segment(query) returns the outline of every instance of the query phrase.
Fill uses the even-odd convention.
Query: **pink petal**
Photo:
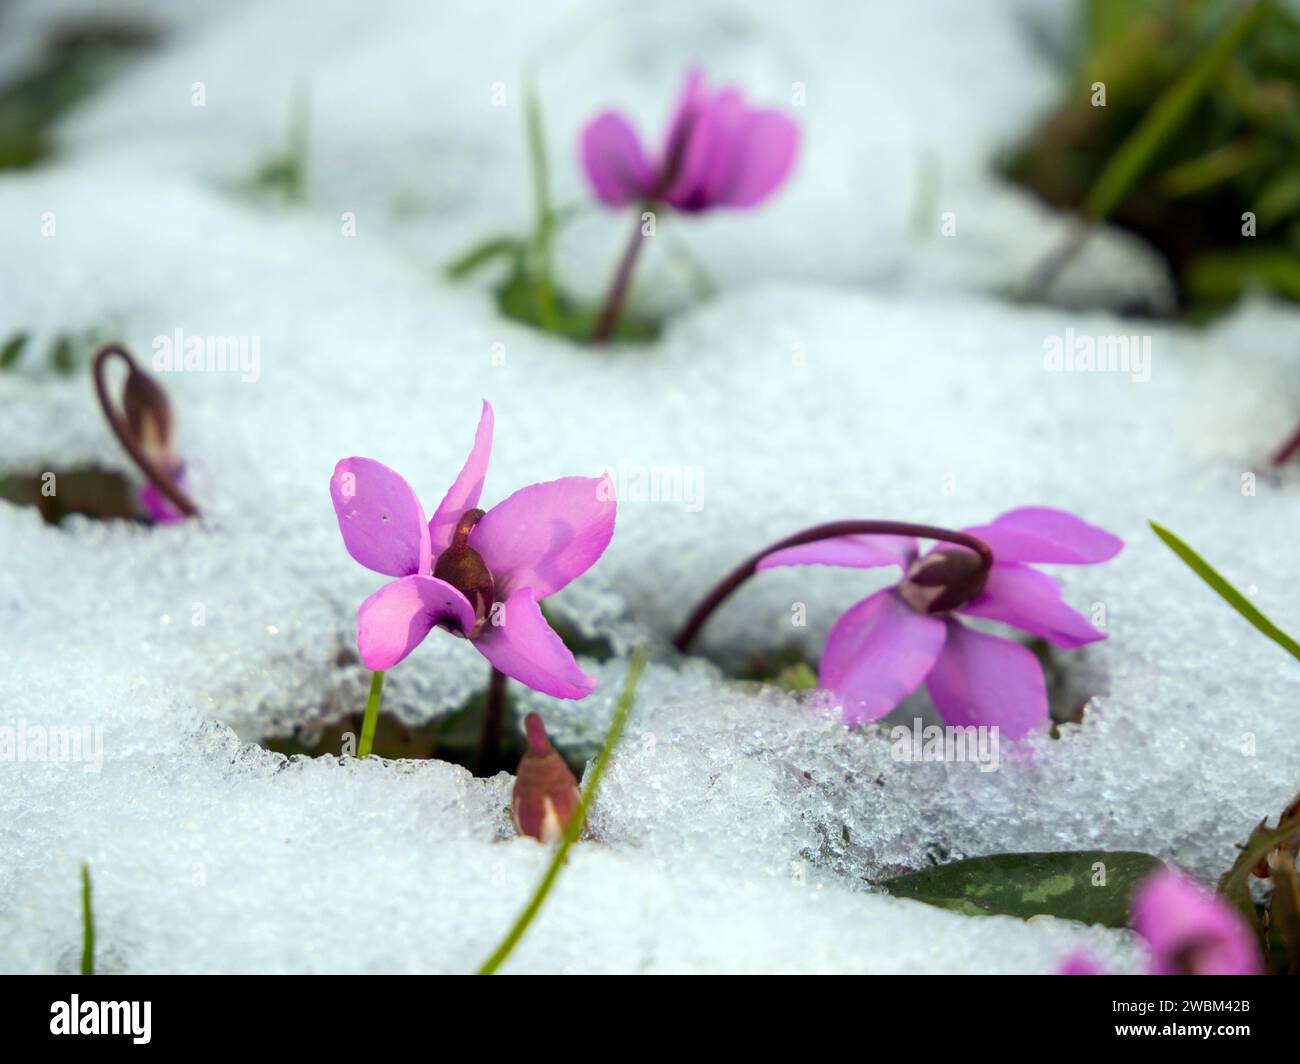
[[[654,171],[641,146],[634,129],[620,113],[610,111],[600,114],[586,126],[581,136],[581,160],[595,195],[608,206],[617,207],[645,198],[653,192]]]
[[[494,423],[494,415],[491,405],[485,399],[472,449],[457,478],[440,503],[429,523],[429,531],[432,553],[436,556],[449,546],[456,526],[462,514],[476,506],[482,491],[491,452]]]
[[[664,142],[662,166],[669,167],[675,162],[679,164],[696,121],[708,101],[707,87],[702,72],[697,69],[690,69],[686,76]]]
[[[544,619],[532,588],[525,586],[514,592],[501,606],[490,613],[490,622],[474,640],[474,645],[496,669],[533,689],[561,699],[582,699],[598,685],[596,679],[582,672],[572,654]]]
[[[834,625],[827,639],[820,665],[820,684],[842,698],[845,723],[858,724],[884,716],[917,688],[936,663],[945,642],[945,622],[912,609],[899,598],[892,587],[876,593],[849,609]]]
[[[823,540],[775,551],[758,563],[757,569],[761,571],[778,567],[804,565],[824,565],[855,568],[867,568],[896,565],[905,571],[917,554],[917,542],[911,537],[888,535],[855,535]]]
[[[139,501],[151,519],[157,524],[168,524],[182,521],[186,518],[152,482],[147,482],[139,488]],[[174,483],[181,491],[187,491],[184,462],[176,461],[164,467]]]
[[[1090,976],[1106,974],[1101,966],[1090,954],[1082,950],[1078,950],[1069,954],[1058,962],[1056,974],[1067,976]]]
[[[1123,548],[1123,541],[1105,530],[1089,524],[1063,510],[1040,507],[1032,507],[1013,510],[1003,514],[989,524],[964,530],[985,541],[993,551],[996,562],[1079,564],[1096,564],[1113,558]]]
[[[797,154],[799,138],[799,127],[783,114],[773,110],[754,110],[745,114],[728,149],[728,156],[715,174],[710,187],[711,197],[717,203],[740,208],[755,206],[774,192],[789,175]]]
[[[451,621],[467,634],[476,622],[474,611],[467,599],[452,585],[430,576],[410,575],[387,584],[364,601],[358,610],[358,650],[367,668],[376,671],[389,669],[405,658],[427,635],[435,623]]]
[[[1151,952],[1151,974],[1250,975],[1262,973],[1260,951],[1250,928],[1230,905],[1183,874],[1163,869],[1147,879],[1134,895],[1131,924],[1147,942]]]
[[[1049,715],[1043,674],[1036,657],[1025,647],[1011,641],[972,630],[950,619],[943,653],[927,679],[927,688],[940,715],[948,724],[956,726],[999,725],[1002,735],[1010,739],[1020,738]]]
[[[423,510],[413,490],[399,474],[377,461],[355,457],[342,460],[336,465],[330,484],[331,495],[346,548],[354,559],[368,568],[386,575],[397,576],[430,572],[432,561],[429,534]]]
[[[726,182],[732,150],[744,120],[745,110],[740,94],[734,90],[724,90],[710,99],[700,100],[688,129],[683,130],[685,139],[679,150],[679,159],[674,168],[673,179],[662,197],[672,206],[683,211],[701,211],[715,206],[721,186]]]
[[[540,602],[586,571],[602,555],[613,533],[616,511],[613,482],[608,478],[570,477],[522,488],[487,512],[470,533],[469,545],[480,554],[494,577],[497,600],[528,586]]]
[[[1107,638],[1107,634],[1092,627],[1082,615],[1063,602],[1057,581],[1045,573],[1017,563],[995,563],[989,573],[985,587],[980,596],[958,611],[969,615],[1002,622],[1038,636],[1059,647],[1074,648]]]

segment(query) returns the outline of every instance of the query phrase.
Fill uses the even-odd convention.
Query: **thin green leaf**
[[[554,215],[550,199],[550,185],[549,164],[539,99],[535,83],[531,77],[526,81],[525,102],[525,122],[534,198],[535,228],[531,251],[531,274],[535,286],[541,326],[546,332],[558,332],[558,319],[551,268]]]
[[[1093,186],[1084,204],[1083,212],[1095,220],[1105,218],[1121,202],[1138,179],[1145,173],[1160,150],[1176,132],[1256,24],[1265,6],[1264,0],[1254,0],[1238,14],[1197,57],[1180,77],[1162,93],[1140,123],[1114,153]]]
[[[1009,915],[1025,919],[1042,915],[1113,927],[1127,926],[1131,894],[1141,882],[1163,865],[1152,855],[1131,851],[1079,851],[999,854],[963,860],[898,877],[881,885],[891,894],[970,915]]]
[[[73,341],[68,335],[60,335],[56,340],[50,352],[50,361],[54,370],[61,375],[71,375],[76,369],[76,352]]]
[[[536,916],[565,864],[569,850],[578,839],[600,782],[622,733],[633,703],[636,689],[646,663],[645,650],[638,649],[632,658],[624,687],[606,738],[578,807],[571,816],[546,872],[530,900],[499,946],[479,969],[477,974],[486,975],[495,974],[510,955]]]
[[[82,889],[83,945],[80,970],[82,975],[94,975],[94,957],[95,937],[92,906],[90,870],[88,864],[83,862],[81,867]]]
[[[497,258],[509,255],[518,256],[522,254],[522,243],[518,238],[511,236],[497,236],[489,239],[471,248],[447,266],[446,271],[449,278],[457,280],[464,279],[489,262]]]
[[[1199,576],[1222,598],[1258,630],[1300,661],[1300,643],[1276,626],[1187,544],[1174,534],[1151,520],[1150,525],[1154,532]]]
[[[0,369],[9,369],[18,362],[29,339],[29,335],[23,331],[11,337],[0,350]]]

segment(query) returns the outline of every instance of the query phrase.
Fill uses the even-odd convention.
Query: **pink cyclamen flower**
[[[494,412],[485,400],[472,451],[459,474],[428,522],[415,492],[401,476],[378,461],[354,457],[339,461],[330,482],[331,494],[347,551],[363,566],[396,578],[364,601],[358,610],[358,650],[368,669],[387,670],[405,658],[435,626],[469,639],[494,668],[532,688],[559,698],[582,699],[595,688],[596,680],[582,672],[570,651],[545,620],[538,604],[589,569],[606,549],[614,530],[616,506],[609,478],[570,477],[522,488],[486,512],[477,508],[490,457]]]
[[[157,486],[151,483],[145,483],[139,490],[138,496],[140,503],[154,523],[163,524],[174,523],[184,520],[185,516],[163,493]],[[182,490],[187,490],[183,462],[176,460],[165,465],[164,468],[175,485]]]
[[[1149,952],[1147,973],[1153,975],[1257,975],[1263,973],[1260,950],[1250,927],[1228,903],[1180,872],[1165,868],[1146,879],[1133,896],[1131,907],[1131,925],[1146,942]],[[1058,975],[1095,975],[1107,973],[1085,952],[1077,951],[1064,957],[1058,966]]]
[[[659,155],[653,159],[644,149],[631,123],[618,111],[606,111],[587,124],[581,136],[581,158],[594,194],[608,206],[619,207],[638,202],[664,202],[681,211],[698,212],[717,207],[746,208],[755,206],[775,191],[788,176],[797,154],[799,135],[797,124],[776,110],[749,107],[737,89],[709,90],[700,71],[690,71]]]
[[[883,717],[924,682],[939,714],[952,725],[997,725],[1008,738],[1019,738],[1049,714],[1044,679],[1036,655],[1017,642],[973,630],[959,622],[957,614],[1002,622],[1069,649],[1107,638],[1063,600],[1055,579],[1031,567],[1031,563],[1096,564],[1112,558],[1123,546],[1121,539],[1062,510],[1026,507],[1007,512],[990,524],[962,530],[989,545],[995,561],[981,586],[978,555],[968,548],[943,543],[919,558],[917,541],[909,536],[858,535],[829,539],[776,551],[759,562],[758,569],[811,564],[864,568],[897,565],[905,576],[900,583],[869,596],[842,615],[830,631],[820,663],[820,684],[842,698],[846,723],[860,723]]]
[[[1134,895],[1132,907],[1132,926],[1146,941],[1150,950],[1150,973],[1154,975],[1186,974],[1203,975],[1238,975],[1261,974],[1260,952],[1252,932],[1240,915],[1229,904],[1182,873],[1163,869],[1150,877]]]

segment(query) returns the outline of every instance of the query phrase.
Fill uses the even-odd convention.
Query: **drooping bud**
[[[524,721],[528,747],[519,764],[511,804],[512,817],[519,833],[549,844],[560,839],[570,818],[581,803],[581,795],[576,778],[564,760],[551,744],[540,716],[536,713],[529,713]]]
[[[983,590],[987,577],[987,570],[979,555],[973,551],[957,547],[935,551],[916,560],[899,586],[899,592],[904,601],[920,612],[932,614],[946,612],[960,607],[974,600]]]
[[[127,375],[122,396],[123,409],[129,429],[144,452],[150,459],[164,466],[174,461],[171,450],[172,418],[170,404],[163,389],[151,378],[132,364]]]
[[[471,509],[462,515],[453,534],[452,542],[438,557],[431,575],[450,584],[462,593],[474,609],[476,621],[472,631],[461,633],[467,637],[477,636],[486,624],[488,613],[494,601],[494,581],[491,573],[481,556],[467,544],[469,533],[485,512],[480,509]]]

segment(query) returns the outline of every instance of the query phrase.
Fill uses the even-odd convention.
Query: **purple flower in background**
[[[736,88],[709,90],[700,71],[690,71],[659,155],[654,158],[644,149],[631,123],[618,111],[605,111],[586,125],[581,138],[581,161],[596,197],[613,208],[639,202],[664,202],[681,211],[698,212],[718,207],[747,208],[755,206],[775,191],[788,176],[798,151],[799,131],[795,122],[776,110],[750,107]]]
[[[944,543],[919,557],[917,540],[909,536],[857,535],[823,540],[777,551],[760,561],[758,569],[811,564],[864,568],[897,565],[904,575],[900,583],[871,595],[844,613],[829,633],[820,664],[820,684],[842,698],[846,723],[861,723],[883,717],[924,682],[940,716],[952,725],[997,725],[1010,738],[1019,738],[1049,714],[1044,680],[1036,655],[1017,642],[973,630],[959,622],[956,613],[1002,622],[1067,649],[1107,638],[1064,602],[1055,579],[1031,567],[1031,563],[1096,564],[1114,557],[1123,547],[1121,539],[1062,510],[1024,507],[1003,514],[992,523],[963,530],[990,546],[995,560],[984,581],[978,554],[964,547]]]
[[[1167,869],[1152,874],[1134,894],[1131,907],[1131,925],[1145,941],[1149,950],[1148,975],[1259,975],[1263,970],[1259,947],[1249,926],[1229,904],[1180,872]],[[1084,952],[1071,953],[1059,963],[1058,975],[1105,975],[1104,969]]]
[[[595,688],[596,680],[582,672],[570,651],[544,619],[538,603],[589,569],[604,552],[614,530],[616,505],[609,478],[570,477],[522,488],[486,512],[477,508],[489,461],[493,428],[493,408],[485,401],[472,450],[457,478],[428,522],[414,491],[400,475],[377,461],[353,457],[338,462],[330,482],[331,495],[347,551],[363,566],[396,578],[364,601],[358,610],[358,650],[368,669],[383,671],[402,661],[435,626],[470,640],[495,669],[538,691],[561,698],[582,699]]]

